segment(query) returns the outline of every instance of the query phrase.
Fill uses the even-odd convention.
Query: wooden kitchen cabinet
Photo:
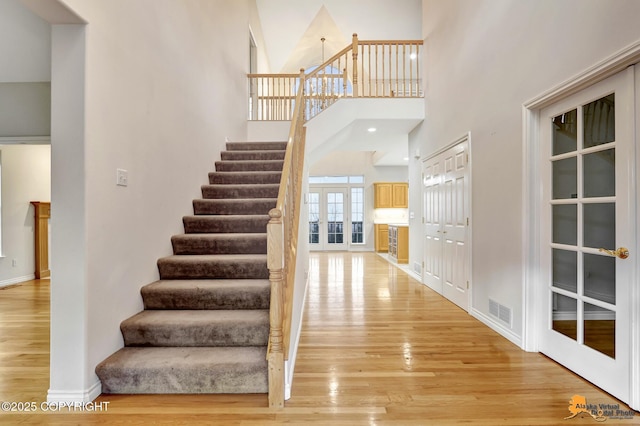
[[[408,184],[404,182],[379,182],[374,184],[374,208],[408,208]]]
[[[388,233],[388,224],[374,224],[374,228],[375,252],[388,252],[388,244],[389,240]]]
[[[407,226],[388,225],[388,252],[390,257],[398,263],[404,264],[408,264],[408,241],[409,235]]]

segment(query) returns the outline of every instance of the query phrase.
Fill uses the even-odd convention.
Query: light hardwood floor
[[[549,425],[598,424],[585,415],[567,420],[569,401],[574,394],[585,396],[588,403],[623,404],[540,354],[524,352],[374,253],[311,253],[310,278],[291,398],[282,411],[270,411],[265,395],[102,395],[97,402],[109,402],[106,412],[64,414],[38,411],[21,414],[0,412],[0,424],[139,425],[155,424],[294,425],[439,425],[462,424],[487,425]],[[42,280],[0,290],[0,401],[35,402],[38,406],[45,400],[48,387],[49,303],[49,280]],[[630,420],[608,420],[603,424],[640,424],[640,416]]]

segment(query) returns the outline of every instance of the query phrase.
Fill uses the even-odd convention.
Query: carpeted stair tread
[[[281,179],[281,171],[252,171],[236,172],[228,171],[226,172],[209,172],[209,183],[212,184],[279,184]]]
[[[283,160],[285,156],[286,150],[236,150],[234,151],[225,151],[221,152],[221,160],[226,161],[235,161],[258,160],[262,161],[267,160]]]
[[[257,199],[199,199],[193,200],[194,215],[213,215],[249,215],[266,214],[276,206],[277,198],[261,198]]]
[[[268,309],[270,300],[270,283],[268,279],[219,279],[215,280],[160,280],[142,287],[141,292],[144,304],[144,308],[149,310],[158,309],[168,310],[172,309],[183,310],[190,309],[194,310],[203,309]]]
[[[219,172],[230,171],[282,171],[284,162],[281,160],[247,160],[245,161],[215,161],[215,170]]]
[[[179,255],[218,254],[267,254],[267,237],[266,233],[228,233],[224,234],[212,233],[201,233],[199,234],[189,234],[175,235],[171,238],[174,254]]]
[[[203,347],[226,346],[258,346],[267,344],[269,332],[269,312],[266,308],[262,310],[145,310],[123,321],[120,327],[124,338],[125,346],[182,346],[189,347],[196,346]]]
[[[256,150],[286,150],[287,146],[287,141],[279,141],[277,142],[227,142],[226,147],[228,151]]]
[[[267,198],[278,198],[279,184],[210,184],[208,185],[202,185],[201,188],[202,195],[204,199],[244,199]]]
[[[229,255],[174,255],[158,259],[157,263],[161,279],[211,279],[220,278],[261,279],[268,278],[269,272],[267,268],[267,258],[266,254],[231,254]]]
[[[214,215],[206,214],[201,215],[183,216],[183,222],[185,233],[232,233],[236,232],[247,233],[262,233],[266,232],[266,226],[270,219],[268,214],[247,215],[235,214],[226,215],[218,214]]]
[[[119,350],[97,366],[96,371],[101,380],[103,393],[125,394],[214,393],[268,393],[268,373],[266,357],[266,347],[191,347],[154,347],[142,348],[132,347]]]

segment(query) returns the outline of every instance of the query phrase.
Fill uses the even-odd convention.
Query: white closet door
[[[468,291],[469,281],[469,249],[468,245],[469,233],[469,200],[468,141],[466,138],[448,150],[429,159],[423,164],[424,238],[424,283],[465,310],[469,309]]]

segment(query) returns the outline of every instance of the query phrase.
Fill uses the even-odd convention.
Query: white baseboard
[[[297,334],[295,338],[293,349],[293,353],[290,353],[289,360],[285,361],[284,371],[285,375],[285,391],[284,399],[288,401],[291,397],[291,392],[296,359],[302,327],[302,323],[304,315],[304,308],[306,300],[309,283],[308,278],[305,284],[305,288],[303,297],[302,302],[302,309],[300,317],[300,322]]]
[[[17,277],[1,281],[0,282],[0,288],[20,283],[27,281],[34,280],[35,278],[35,274],[31,274],[25,276]]]
[[[47,402],[52,403],[85,403],[93,401],[102,393],[101,383],[99,380],[86,390],[68,391],[61,391],[49,389],[47,396]]]
[[[469,312],[472,316],[480,321],[484,324],[498,333],[508,340],[522,349],[524,349],[523,345],[522,338],[514,333],[512,331],[493,319],[493,318],[481,312],[474,308],[472,308]]]

